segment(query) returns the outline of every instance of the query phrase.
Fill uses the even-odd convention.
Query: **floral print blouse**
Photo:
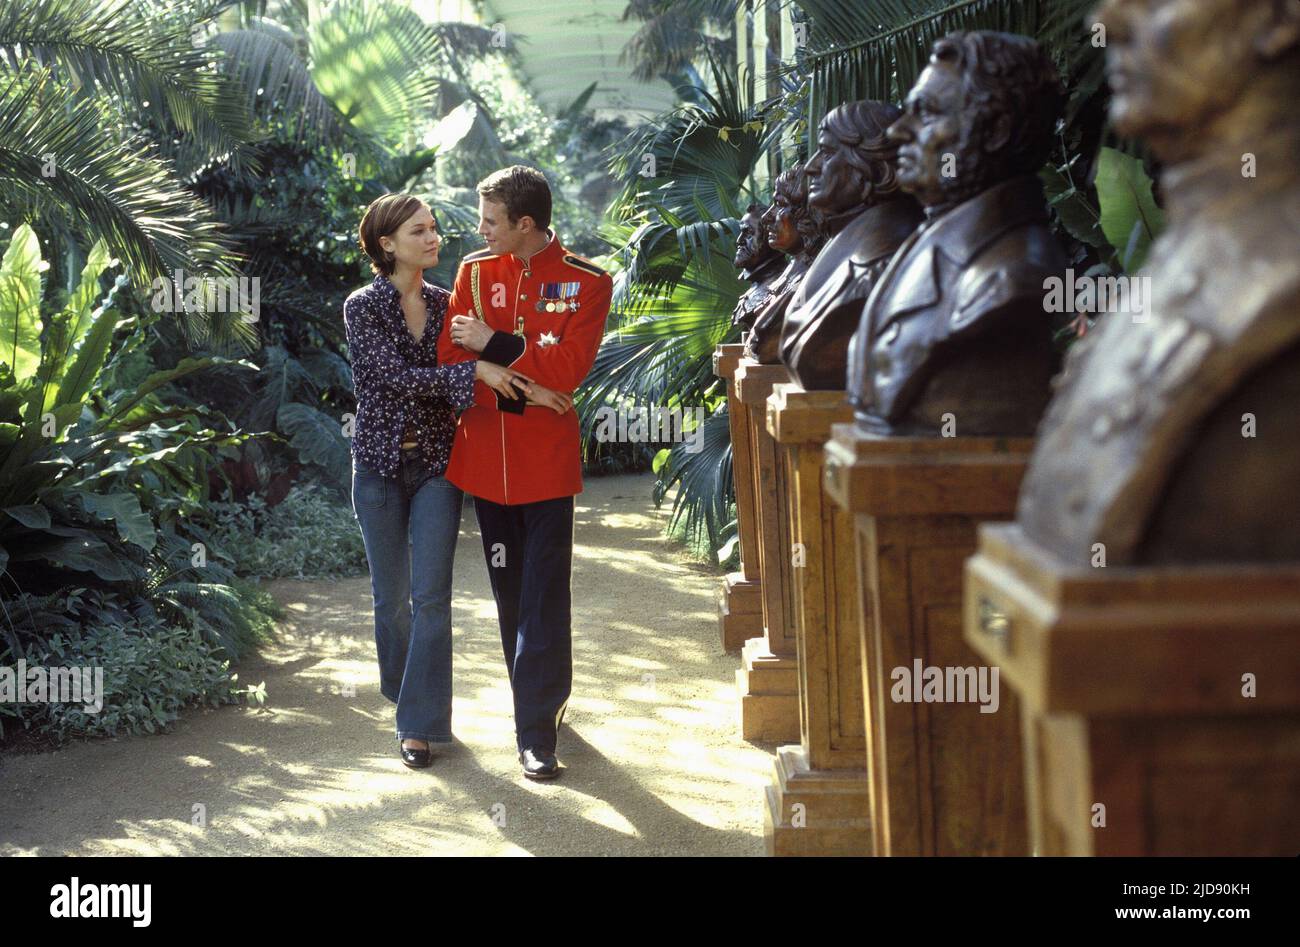
[[[387,477],[396,477],[400,466],[400,444],[409,425],[415,429],[420,450],[436,476],[445,473],[454,436],[457,414],[473,404],[476,364],[473,360],[450,365],[437,365],[437,341],[443,326],[450,293],[424,281],[422,291],[429,315],[423,334],[418,343],[407,328],[398,289],[384,274],[378,274],[371,285],[354,291],[344,303],[344,320],[357,400],[355,428],[351,446],[354,461]]]

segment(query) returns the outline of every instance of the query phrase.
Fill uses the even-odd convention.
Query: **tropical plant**
[[[622,18],[640,20],[643,24],[626,43],[620,55],[620,62],[631,67],[632,75],[642,81],[663,77],[676,84],[702,85],[697,68],[702,61],[709,59],[722,63],[728,72],[734,70],[736,0],[630,0]]]
[[[236,24],[212,35],[210,42],[225,53],[223,71],[245,90],[247,108],[265,119],[290,115],[293,140],[300,144],[336,144],[361,138],[389,151],[411,150],[433,114],[442,114],[469,97],[459,79],[460,57],[470,54],[482,55],[493,49],[491,31],[469,24],[427,24],[408,5],[390,0],[342,0],[327,4],[281,4],[276,17],[267,16],[267,4],[245,4]]]
[[[700,91],[701,104],[685,103],[629,136],[612,152],[610,166],[623,188],[609,211],[606,238],[617,245],[614,318],[576,404],[590,450],[601,407],[633,410],[660,405],[692,415],[689,408],[702,407],[707,417],[699,451],[688,452],[685,443],[662,448],[654,467],[660,478],[655,492],[658,500],[679,483],[669,528],[685,515],[687,534],[704,536],[715,550],[726,540],[730,454],[726,432],[725,392],[710,365],[715,345],[738,337],[729,317],[744,287],[731,263],[738,216],[753,196],[746,182],[771,139],[765,132],[761,112],[743,103],[735,79],[710,60],[715,91]]]
[[[232,567],[237,574],[258,577],[314,578],[366,574],[366,559],[363,541],[351,508],[338,502],[318,484],[295,484],[282,501],[271,507],[257,494],[242,502],[212,502],[206,507],[214,523],[209,533],[215,546],[232,556]]]
[[[101,705],[97,708],[81,702],[0,702],[0,741],[13,741],[19,722],[27,736],[59,745],[74,737],[98,737],[151,733],[168,729],[184,708],[200,703],[212,706],[245,700],[263,702],[266,686],[238,687],[236,674],[230,673],[231,658],[183,624],[172,624],[158,614],[134,608],[128,599],[107,590],[70,587],[43,596],[27,595],[1,602],[9,636],[0,640],[0,658],[8,667],[25,658],[28,667],[95,669],[102,677]],[[257,640],[267,639],[282,611],[265,593],[241,588],[245,600],[240,615],[248,621]]]
[[[239,270],[210,210],[185,190],[173,162],[146,143],[141,133],[149,124],[165,128],[167,137],[181,136],[206,160],[221,159],[236,168],[254,169],[253,126],[239,90],[216,69],[219,53],[194,42],[199,31],[217,15],[224,4],[215,0],[55,0],[3,0],[0,4],[0,187],[0,219],[38,220],[67,256],[55,258],[58,282],[72,286],[90,241],[101,238],[135,286],[143,288],[177,270],[214,276],[235,276]],[[251,342],[251,328],[233,314],[196,308],[183,313],[190,336],[222,344]]]
[[[701,403],[710,407],[703,450],[690,455],[679,445],[656,459],[657,499],[678,485],[671,523],[685,515],[690,536],[702,528],[713,549],[723,549],[735,526],[725,522],[731,502],[730,455],[719,386],[709,363],[714,343],[731,340],[730,313],[742,288],[729,264],[740,208],[756,197],[750,175],[765,151],[776,150],[787,167],[808,155],[810,134],[830,107],[861,98],[900,102],[923,69],[932,41],[957,29],[993,29],[1036,36],[1058,61],[1069,94],[1055,152],[1041,173],[1058,230],[1069,244],[1073,266],[1094,275],[1136,267],[1161,223],[1141,151],[1105,132],[1106,93],[1101,55],[1085,17],[1095,0],[874,0],[865,4],[836,0],[794,0],[788,6],[806,38],[780,72],[784,93],[746,108],[732,78],[713,66],[714,91],[646,124],[612,151],[609,165],[623,186],[607,215],[607,238],[618,247],[617,312],[579,404],[588,433],[601,406]],[[1062,329],[1062,345],[1087,328],[1086,318]],[[633,5],[643,13],[663,5]]]
[[[189,522],[207,496],[209,475],[218,453],[243,443],[247,435],[213,428],[224,421],[203,407],[171,405],[160,396],[176,380],[222,362],[221,357],[189,358],[160,371],[142,354],[143,322],[158,316],[123,315],[115,297],[126,281],[120,275],[105,295],[99,283],[114,265],[102,240],[93,246],[77,287],[63,304],[48,305],[40,274],[46,269],[34,230],[19,226],[0,260],[0,554],[0,571],[18,591],[40,593],[64,586],[111,587],[138,600],[158,614],[185,622],[213,645],[236,657],[251,640],[240,597],[226,584],[234,575],[218,562],[208,562],[202,535]]]

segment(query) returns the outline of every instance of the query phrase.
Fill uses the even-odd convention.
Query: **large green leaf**
[[[1061,171],[1049,165],[1040,170],[1040,178],[1043,182],[1045,195],[1058,214],[1062,225],[1070,235],[1087,244],[1110,252],[1110,247],[1100,226],[1100,216],[1096,207],[1091,204],[1082,190]]]
[[[245,360],[236,360],[215,356],[183,359],[173,368],[152,373],[146,378],[127,396],[113,403],[111,413],[106,421],[111,421],[122,416],[149,394],[161,387],[189,374],[216,365],[236,365],[257,370],[257,366]]]
[[[0,359],[12,369],[16,382],[21,383],[33,377],[40,363],[40,273],[44,266],[36,234],[29,225],[23,224],[17,227],[0,263]]]
[[[1103,147],[1099,156],[1095,183],[1100,205],[1100,225],[1109,243],[1120,252],[1122,265],[1128,273],[1140,269],[1152,240],[1163,230],[1164,218],[1152,195],[1152,182],[1139,159],[1112,148]]]
[[[78,404],[83,399],[103,363],[115,318],[115,314],[110,321],[110,327],[105,336],[96,337],[88,349],[82,344],[86,335],[96,323],[100,322],[110,306],[117,284],[112,289],[99,308],[92,308],[100,295],[99,280],[104,271],[118,261],[110,259],[105,242],[101,240],[95,244],[82,271],[79,282],[64,308],[47,321],[41,364],[37,374],[37,386],[30,397],[28,417],[32,419],[74,399]],[[67,366],[74,353],[84,355],[78,368],[78,376],[84,384],[78,392],[77,385],[65,392],[64,385]]]
[[[2,512],[8,515],[30,529],[46,529],[52,524],[49,512],[45,507],[39,504],[23,504],[4,508]]]
[[[335,479],[343,481],[350,461],[350,448],[343,434],[339,421],[309,405],[294,402],[282,405],[277,413],[277,426],[282,433],[290,436],[290,442],[302,459],[325,468]]]
[[[54,404],[60,406],[82,403],[103,367],[118,319],[118,313],[112,309],[105,309],[95,314],[70,367],[66,371],[54,399]]]
[[[245,91],[247,107],[253,111],[294,117],[293,135],[298,142],[343,140],[345,124],[337,110],[313,82],[308,64],[299,54],[299,37],[286,25],[265,17],[248,17],[241,29],[225,30],[213,36],[211,42],[225,53],[222,69]]]
[[[249,438],[245,434],[219,434],[204,432],[201,436],[188,437],[179,443],[143,454],[129,456],[110,465],[101,470],[89,474],[70,484],[71,487],[86,487],[98,481],[106,480],[139,468],[149,468],[161,463],[173,460],[187,450],[197,446],[219,447],[242,444]]]
[[[111,256],[105,241],[101,239],[94,244],[89,252],[79,278],[78,286],[69,298],[64,310],[70,315],[66,343],[71,349],[75,349],[90,329],[99,311],[93,307],[101,294],[99,284],[100,278],[106,269],[117,263]]]
[[[352,371],[348,362],[336,353],[322,348],[305,353],[299,360],[320,389],[333,388],[345,391],[351,391],[353,387]]]
[[[141,569],[88,531],[56,527],[37,540],[25,542],[22,551],[11,554],[11,561],[47,560],[61,567],[92,573],[107,581],[131,581],[140,578]]]
[[[151,517],[142,510],[138,498],[130,493],[95,494],[78,490],[74,495],[78,497],[87,512],[103,521],[114,521],[120,537],[125,541],[130,542],[147,551],[152,551],[157,541],[156,531]]]

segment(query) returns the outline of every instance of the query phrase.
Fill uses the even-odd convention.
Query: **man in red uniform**
[[[556,737],[571,690],[571,578],[574,496],[582,490],[579,422],[572,409],[562,414],[527,401],[525,383],[519,399],[504,398],[482,383],[475,383],[475,403],[461,415],[445,477],[473,497],[497,607],[504,654],[513,691],[517,744],[524,775],[538,780],[557,776]],[[496,172],[479,184],[480,226],[488,248],[466,257],[459,267],[438,349],[440,364],[480,358],[505,366],[544,387],[570,396],[591,369],[602,336],[612,294],[612,278],[593,263],[566,251],[550,228],[551,194],[544,175],[534,169],[516,166]]]

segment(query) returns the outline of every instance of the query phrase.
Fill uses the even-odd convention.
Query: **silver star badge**
[[[541,335],[538,340],[538,345],[544,347],[544,346],[556,344],[559,340],[559,338],[549,331],[542,334]]]

